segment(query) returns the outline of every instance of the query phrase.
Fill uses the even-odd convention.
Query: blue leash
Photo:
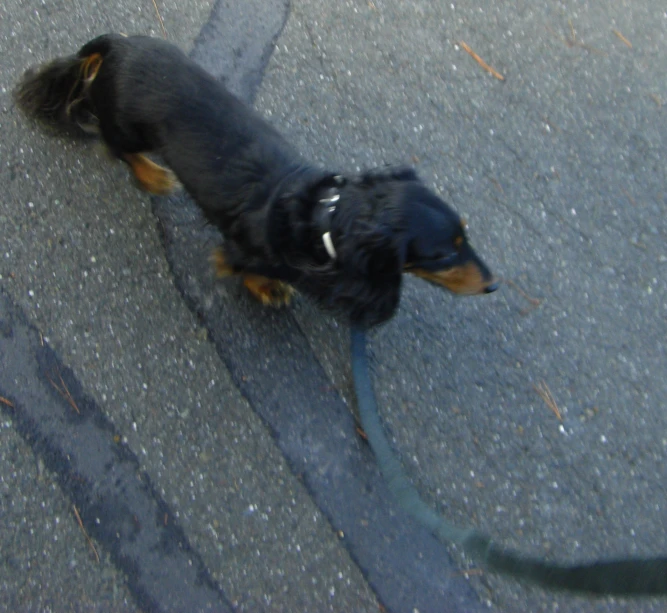
[[[352,368],[361,422],[386,484],[402,508],[417,521],[428,529],[444,544],[457,544],[477,563],[489,571],[505,574],[550,588],[589,594],[627,596],[667,594],[667,558],[629,558],[575,565],[563,565],[521,555],[515,551],[498,546],[485,534],[473,528],[460,528],[448,522],[422,499],[408,477],[386,438],[379,415],[371,378],[365,330],[352,326],[351,333]]]

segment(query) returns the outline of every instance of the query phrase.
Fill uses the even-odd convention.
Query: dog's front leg
[[[218,277],[221,278],[238,275],[242,276],[244,285],[256,299],[258,299],[263,305],[275,307],[281,307],[289,304],[295,291],[290,285],[282,281],[256,274],[242,272],[235,269],[228,261],[222,248],[216,248],[212,256],[212,261]]]

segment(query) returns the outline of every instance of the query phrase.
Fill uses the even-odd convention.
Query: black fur
[[[289,283],[328,309],[345,316],[351,322],[367,327],[388,320],[399,304],[402,273],[407,269],[456,291],[460,290],[439,279],[440,271],[465,268],[475,274],[474,293],[494,290],[491,274],[467,244],[459,216],[420,182],[412,169],[385,169],[349,177],[309,165],[292,146],[273,128],[173,45],[149,37],[108,34],[87,43],[76,55],[60,59],[25,75],[16,92],[17,103],[29,115],[67,125],[79,125],[87,131],[97,129],[112,152],[121,159],[127,154],[154,152],[162,157],[209,219],[224,234],[223,257],[232,270],[241,274],[255,274]],[[329,256],[321,235],[329,230],[337,258]],[[327,214],[325,202],[332,194],[340,196],[333,213]],[[101,63],[88,73],[85,60],[101,55]]]

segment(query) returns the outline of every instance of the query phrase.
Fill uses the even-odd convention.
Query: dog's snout
[[[484,288],[484,293],[488,294],[494,292],[499,288],[499,284],[500,285],[498,281],[493,281]]]

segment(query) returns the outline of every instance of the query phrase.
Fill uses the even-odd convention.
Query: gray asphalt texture
[[[217,19],[227,4],[158,2],[169,36],[218,75],[233,67],[213,41],[234,38],[241,68],[249,55],[269,60],[254,104],[312,160],[344,170],[407,162],[468,219],[475,247],[507,284],[492,297],[456,299],[413,278],[406,281],[401,310],[395,319],[373,335],[378,399],[393,442],[423,495],[458,524],[474,523],[516,549],[565,561],[667,552],[664,524],[667,383],[665,369],[666,187],[667,11],[656,2],[546,4],[391,2],[381,0],[333,3],[293,0],[283,30],[279,5],[257,5],[252,19],[238,23]],[[286,312],[262,312],[235,283],[215,284],[204,260],[191,273],[178,269],[178,231],[194,242],[185,255],[203,253],[217,240],[184,210],[180,225],[164,226],[171,200],[151,203],[99,147],[43,134],[14,110],[9,91],[26,66],[73,50],[90,37],[108,30],[162,34],[152,3],[24,3],[9,0],[0,7],[0,232],[0,285],[15,312],[24,314],[130,452],[230,605],[241,611],[377,611],[379,599],[389,611],[408,611],[409,593],[392,602],[375,576],[387,563],[382,557],[368,567],[323,509],[315,487],[289,456],[265,412],[280,412],[284,395],[323,415],[341,415],[342,397],[353,410],[346,330],[301,299]],[[0,431],[1,583],[5,610],[136,610],[136,594],[102,544],[99,564],[82,534],[60,481],[22,431],[17,415],[6,407]],[[455,550],[440,602],[425,610],[574,611],[664,611],[666,601],[594,599],[553,594],[471,569]],[[362,473],[373,469],[372,457],[352,432],[329,431],[294,411],[292,437],[313,469],[337,435],[357,446]],[[246,374],[220,350],[221,340],[206,329],[207,317],[220,304],[236,306],[218,314],[229,336],[228,356],[256,353],[258,365]],[[287,339],[282,349],[293,376],[281,374],[260,351],[269,339]],[[503,83],[487,73],[460,47],[463,40],[506,78]],[[275,22],[280,33],[270,59],[255,44]],[[262,75],[231,70],[247,76],[229,85],[248,97]],[[544,384],[552,391],[561,420],[534,389]],[[443,568],[416,567],[425,584]],[[27,374],[12,377],[17,390],[31,391]],[[415,579],[414,604],[421,600],[420,583]],[[265,390],[261,406],[251,389]],[[364,516],[356,528],[373,530]]]

